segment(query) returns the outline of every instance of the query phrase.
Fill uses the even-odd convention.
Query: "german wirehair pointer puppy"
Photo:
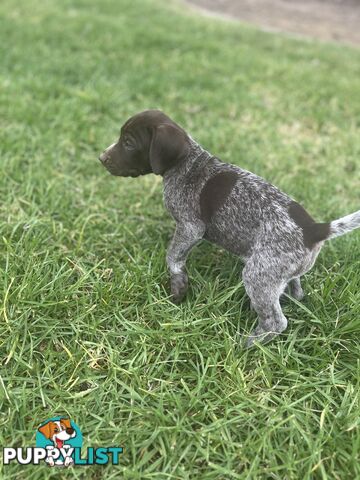
[[[291,296],[300,301],[304,296],[299,278],[311,269],[325,240],[344,234],[360,226],[360,210],[337,220],[327,223],[317,223],[304,208],[287,195],[260,177],[235,165],[224,163],[204,149],[178,125],[161,111],[147,110],[132,117],[122,126],[119,140],[107,148],[100,156],[100,160],[111,174],[126,177],[154,173],[163,177],[165,206],[176,221],[176,229],[168,248],[166,260],[170,271],[172,300],[177,303],[182,300],[188,288],[188,278],[185,267],[188,252],[203,238],[216,244],[241,257],[245,263],[242,275],[245,289],[258,316],[258,324],[247,339],[247,346],[251,346],[254,341],[266,342],[287,328],[287,320],[282,311],[279,298],[288,285]]]

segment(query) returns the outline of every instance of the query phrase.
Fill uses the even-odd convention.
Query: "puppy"
[[[76,436],[75,430],[71,427],[71,423],[70,419],[62,418],[58,421],[50,421],[43,425],[38,429],[45,437],[53,442],[54,446],[59,449],[63,447],[66,441]],[[66,457],[63,465],[68,466],[74,461],[71,457]],[[55,465],[54,459],[50,457],[47,461],[51,467]]]
[[[247,339],[247,346],[251,346],[255,340],[265,343],[286,329],[287,320],[281,309],[279,298],[287,286],[294,299],[301,300],[304,296],[299,278],[311,269],[325,241],[348,232],[360,226],[360,210],[337,220],[325,223],[317,223],[304,208],[287,195],[260,177],[237,166],[224,163],[204,149],[178,125],[161,111],[147,110],[132,117],[122,126],[119,140],[107,148],[100,156],[100,160],[111,174],[126,177],[133,177],[153,173],[163,176],[165,206],[176,221],[176,229],[167,252],[167,263],[170,271],[172,300],[177,303],[182,300],[188,288],[188,278],[185,267],[186,259],[189,252],[200,240],[205,239],[216,244],[241,257],[245,263],[242,275],[245,289],[258,316],[258,324]]]

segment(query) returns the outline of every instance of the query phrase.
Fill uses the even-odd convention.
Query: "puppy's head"
[[[163,113],[157,110],[147,110],[132,117],[122,126],[119,140],[108,147],[100,156],[100,160],[112,175],[135,177],[149,173],[153,173],[162,175],[168,170],[186,158],[189,150],[189,139],[184,130]]]
[[[65,441],[76,436],[76,431],[72,428],[70,419],[62,418],[57,421],[50,421],[43,425],[38,429],[46,438],[52,441],[58,448],[62,447]]]

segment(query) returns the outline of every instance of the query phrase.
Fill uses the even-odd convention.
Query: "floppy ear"
[[[189,144],[185,132],[178,127],[170,124],[162,124],[155,128],[153,134],[150,147],[149,158],[150,163],[153,173],[161,175],[174,166],[184,158],[186,157],[189,149]]]
[[[67,428],[71,428],[71,422],[69,418],[61,418],[60,420],[60,424],[61,423]]]
[[[50,422],[49,422],[45,424],[44,425],[39,427],[38,429],[45,437],[49,439],[50,437]]]

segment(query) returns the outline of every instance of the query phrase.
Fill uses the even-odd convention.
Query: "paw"
[[[65,466],[67,467],[72,466],[74,462],[72,458],[73,457],[66,457],[64,463]]]
[[[183,299],[187,291],[188,287],[188,277],[186,273],[180,273],[178,274],[173,274],[171,277],[171,291],[172,299],[173,303],[177,304],[181,302]]]
[[[305,295],[303,289],[302,289],[300,281],[292,280],[288,285],[287,289],[287,293],[292,297],[297,300],[300,301],[304,298]]]
[[[246,339],[245,348],[249,348],[253,346],[255,342],[263,344],[265,344],[272,340],[274,337],[278,335],[278,333],[271,331],[267,331],[260,327],[256,327],[250,334]]]
[[[292,297],[299,301],[300,301],[304,298],[305,294],[301,287],[298,289],[293,289],[290,294]]]

